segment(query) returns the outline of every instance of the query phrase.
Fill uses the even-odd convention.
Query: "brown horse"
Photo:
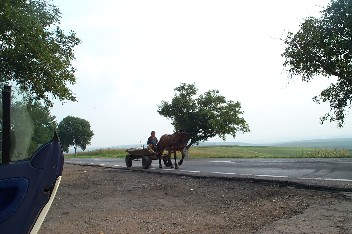
[[[175,167],[176,169],[181,165],[186,154],[188,153],[186,145],[187,143],[187,135],[188,135],[185,131],[181,130],[179,130],[171,135],[167,134],[162,135],[158,143],[157,142],[157,147],[159,162],[159,168],[162,168],[161,160],[161,156],[164,150],[168,150],[168,161],[171,162],[171,155],[172,151],[174,153]],[[180,151],[182,154],[182,158],[177,165],[176,160],[176,151]],[[171,165],[172,167],[172,162]]]

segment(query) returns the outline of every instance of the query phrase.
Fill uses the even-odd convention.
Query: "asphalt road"
[[[72,159],[65,159],[66,163],[114,168],[133,170],[142,170],[157,173],[170,173],[197,176],[202,176],[223,177],[233,179],[266,182],[274,182],[299,187],[317,189],[325,189],[352,192],[352,159],[308,159],[304,158],[294,159],[185,159],[184,163],[177,169],[173,169],[167,168],[159,169],[158,162],[154,160],[149,169],[143,169],[141,161],[133,161],[133,166],[127,169],[124,159],[96,159],[88,158],[84,159],[80,158],[78,159],[74,158]]]

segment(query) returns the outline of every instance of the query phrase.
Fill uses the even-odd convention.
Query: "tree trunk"
[[[187,150],[196,142],[191,141],[191,142],[186,146]]]

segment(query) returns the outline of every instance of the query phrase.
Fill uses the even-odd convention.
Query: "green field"
[[[340,149],[312,148],[276,147],[265,146],[194,146],[190,148],[189,154],[190,158],[342,158],[352,158],[352,150]],[[106,158],[122,158],[126,156],[126,152],[125,149],[109,149],[101,149],[93,151],[78,153],[77,157]],[[65,157],[75,157],[73,154],[66,154]]]

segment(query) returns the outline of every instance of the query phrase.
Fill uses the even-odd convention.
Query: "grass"
[[[190,148],[189,154],[191,158],[352,158],[352,150],[338,149],[310,148],[279,147],[261,146],[195,146]],[[77,157],[92,158],[123,158],[127,155],[125,149],[116,149],[109,148],[105,149],[101,149],[93,151],[78,153]],[[64,156],[70,158],[76,157],[72,154],[68,154]]]
[[[117,149],[108,148],[104,149],[100,149],[92,151],[83,152],[79,152],[77,155],[77,157],[92,158],[123,158],[125,157],[127,153],[126,153],[125,149]],[[76,157],[75,155],[73,154],[66,154],[65,157],[68,158],[72,158]]]
[[[347,150],[341,149],[328,149],[306,148],[298,148],[280,147],[258,146],[217,146],[215,147],[197,147],[191,148],[190,153],[191,156],[197,158],[197,157],[202,158],[202,157],[209,158],[323,158],[348,157],[352,157],[352,152]]]

